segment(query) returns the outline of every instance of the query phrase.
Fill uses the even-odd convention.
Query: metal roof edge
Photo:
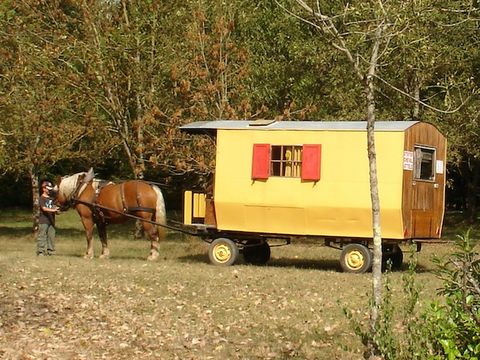
[[[210,132],[214,130],[287,130],[312,131],[366,131],[367,121],[266,121],[262,123],[245,120],[215,120],[213,121],[200,121],[187,124],[180,127],[182,131],[193,133]],[[421,121],[375,121],[375,131],[404,131]]]

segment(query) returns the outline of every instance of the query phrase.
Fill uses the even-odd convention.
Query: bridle
[[[78,175],[75,186],[71,192],[68,195],[64,193],[63,194],[66,200],[61,206],[61,210],[64,211],[70,208],[71,207],[76,206],[74,205],[80,201],[78,201],[78,197],[85,189],[85,188],[90,181],[84,181],[84,177],[80,178]],[[66,178],[68,178],[68,176],[64,176],[61,181]]]

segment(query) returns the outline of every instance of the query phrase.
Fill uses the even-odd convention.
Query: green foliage
[[[3,173],[26,176],[33,164],[38,172],[52,171],[55,167],[82,170],[87,166],[122,161],[122,176],[147,174],[153,176],[208,174],[212,166],[213,147],[200,144],[177,133],[178,126],[189,121],[221,118],[332,119],[358,120],[364,118],[365,102],[361,86],[345,56],[331,47],[331,37],[319,35],[317,30],[288,13],[285,9],[301,14],[294,0],[274,1],[235,0],[229,2],[187,1],[177,2],[142,1],[8,0],[0,3],[0,165]],[[467,184],[462,196],[476,193],[479,186],[478,98],[480,58],[478,23],[479,15],[478,3],[468,1],[409,1],[383,3],[391,31],[379,62],[378,75],[385,82],[377,82],[376,103],[377,119],[402,119],[414,117],[435,123],[448,137],[452,162]],[[365,72],[374,27],[383,17],[379,16],[377,4],[359,1],[347,2],[307,1],[310,5],[321,6],[326,15],[334,15],[335,24],[342,31],[349,47],[358,54],[357,63]],[[439,114],[426,109],[398,92],[394,87],[414,96],[417,89],[421,100],[433,106],[451,109],[468,97],[468,102],[455,114]],[[476,199],[470,196],[467,206],[473,219]],[[51,144],[59,144],[46,153],[42,149]],[[312,15],[303,13],[310,21]]]
[[[0,16],[0,23],[3,30],[0,34],[0,42],[5,60],[1,65],[0,100],[1,131],[7,150],[0,158],[0,164],[3,171],[20,177],[25,175],[36,176],[37,172],[45,172],[56,163],[63,160],[78,160],[91,157],[101,149],[97,144],[108,145],[108,139],[102,136],[102,142],[97,141],[102,133],[102,125],[92,119],[91,108],[85,100],[85,96],[72,83],[82,77],[77,74],[72,74],[69,67],[65,65],[72,52],[68,28],[71,22],[64,18],[63,10],[57,2],[38,2],[34,4],[13,2],[3,4],[7,9],[5,15],[14,12],[17,16]]]
[[[375,329],[371,328],[371,324],[366,324],[361,322],[354,318],[348,310],[344,308],[344,313],[351,323],[355,333],[361,340],[365,348],[365,356],[374,355],[382,356],[386,360],[398,360],[416,358],[421,358],[421,355],[425,348],[424,338],[421,333],[424,329],[420,323],[420,317],[416,308],[419,302],[420,290],[419,286],[415,281],[415,276],[416,258],[412,247],[412,254],[409,261],[409,270],[402,278],[404,296],[400,305],[397,298],[393,295],[391,280],[389,275],[383,277],[384,280],[382,301],[379,307],[379,316]],[[370,306],[374,306],[371,302]]]
[[[470,237],[470,231],[467,231],[463,236],[459,236],[456,243],[458,250],[445,260],[435,259],[438,269],[438,275],[443,281],[443,286],[439,292],[445,299],[444,303],[433,303],[427,316],[431,331],[430,336],[435,349],[443,358],[452,359],[480,359],[480,255],[477,248],[478,242]]]
[[[286,119],[299,119],[307,117],[322,119],[335,116],[332,112],[332,108],[345,108],[347,105],[334,101],[329,94],[338,88],[330,86],[334,80],[340,81],[337,70],[342,71],[340,63],[337,69],[332,69],[329,65],[336,55],[328,51],[328,45],[318,40],[315,31],[291,16],[280,8],[274,1],[268,1],[260,2],[248,0],[242,0],[237,17],[238,25],[237,38],[249,52],[250,76],[248,87],[250,94],[251,102],[258,107],[264,106],[268,109],[267,114],[272,118],[276,117]],[[343,81],[348,81],[348,76],[341,76]]]
[[[415,268],[416,264],[413,255],[410,260],[409,271],[402,277],[403,293],[400,303],[393,303],[393,294],[389,276],[385,276],[383,299],[379,310],[380,317],[375,331],[357,319],[345,308],[344,313],[350,321],[356,334],[362,341],[368,353],[379,355],[386,359],[476,359],[480,359],[480,255],[476,248],[478,241],[471,239],[469,230],[465,235],[459,236],[456,245],[457,250],[445,259],[433,259],[437,267],[436,275],[444,282],[438,294],[445,300],[432,302],[426,309],[418,310],[420,287],[416,280]]]

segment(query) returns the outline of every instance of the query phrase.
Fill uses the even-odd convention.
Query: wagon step
[[[426,243],[445,244],[450,243],[453,241],[449,240],[433,239],[413,239],[412,242],[415,243]]]

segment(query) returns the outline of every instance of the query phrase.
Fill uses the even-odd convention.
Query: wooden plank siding
[[[414,179],[414,170],[404,170],[403,185],[403,202],[402,211],[404,223],[405,234],[405,238],[440,238],[442,229],[445,201],[446,159],[446,139],[438,130],[435,126],[427,123],[418,123],[406,130],[405,135],[405,146],[404,151],[415,152],[415,146],[435,148],[435,157],[433,165],[434,176],[434,180],[422,180]],[[437,169],[437,161],[443,161],[443,170]]]

